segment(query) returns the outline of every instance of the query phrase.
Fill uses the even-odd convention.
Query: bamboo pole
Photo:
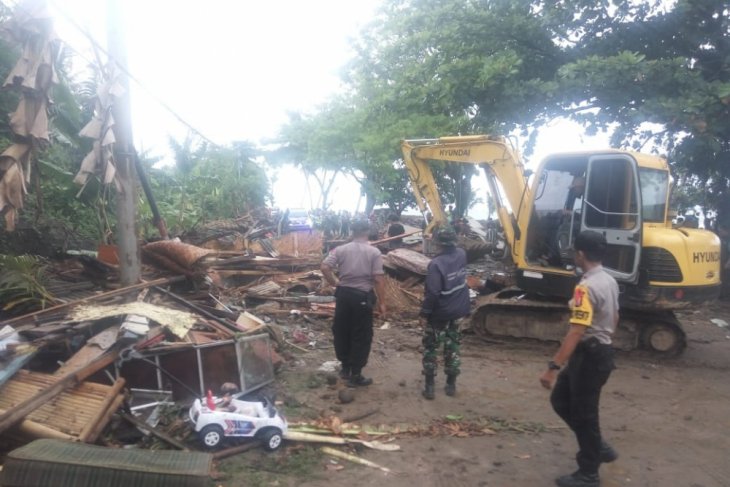
[[[340,451],[330,447],[321,447],[320,449],[323,453],[339,458],[347,460],[354,463],[369,467],[378,469],[386,473],[390,473],[391,470],[376,463],[369,461],[348,453]]]
[[[97,423],[105,416],[106,412],[114,401],[115,399],[120,393],[125,384],[125,379],[120,377],[120,378],[116,380],[104,401],[98,407],[97,412],[82,430],[79,436],[79,440],[83,442],[88,442],[89,435],[94,430]]]

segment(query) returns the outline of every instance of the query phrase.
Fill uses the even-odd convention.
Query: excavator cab
[[[604,234],[609,244],[608,252],[603,266],[621,282],[637,282],[641,252],[641,197],[638,164],[628,153],[604,153],[558,155],[550,157],[544,161],[537,175],[531,214],[526,234],[525,259],[528,267],[539,271],[548,268],[573,272],[573,243],[577,234],[584,230],[593,230]],[[567,292],[573,286],[563,286]]]

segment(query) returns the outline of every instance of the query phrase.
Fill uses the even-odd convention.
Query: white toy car
[[[201,439],[206,447],[212,449],[218,447],[225,437],[254,437],[262,441],[265,449],[272,451],[280,448],[284,435],[287,431],[287,424],[285,418],[279,414],[271,401],[267,398],[253,402],[240,400],[233,398],[230,403],[231,412],[229,408],[217,407],[214,411],[207,406],[208,401],[195,400],[189,412],[195,431],[199,433]],[[222,398],[212,397],[213,404],[221,404]]]

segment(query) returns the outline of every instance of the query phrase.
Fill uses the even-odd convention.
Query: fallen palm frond
[[[45,264],[38,258],[29,255],[11,256],[0,254],[0,301],[3,311],[26,312],[40,308],[45,308],[47,304],[56,304],[56,299],[45,289]]]
[[[371,426],[360,426],[348,423],[343,423],[340,418],[334,417],[326,418],[310,423],[289,423],[290,431],[320,435],[326,435],[355,436],[362,441],[374,436],[394,436],[441,437],[445,436],[460,437],[471,437],[496,434],[502,432],[531,433],[539,433],[552,429],[541,423],[511,420],[495,417],[481,418],[466,420],[460,415],[449,415],[443,418],[436,419],[426,424],[406,424]]]

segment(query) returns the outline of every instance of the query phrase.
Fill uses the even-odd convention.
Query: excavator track
[[[546,341],[559,341],[565,336],[567,324],[569,320],[569,310],[565,302],[536,296],[530,296],[520,289],[510,288],[478,298],[476,311],[473,315],[471,326],[475,333],[483,336],[528,338]],[[679,322],[672,312],[653,313],[639,312],[631,310],[622,310],[618,327],[613,336],[613,347],[626,351],[640,348],[668,357],[679,355],[686,347],[686,336]]]

